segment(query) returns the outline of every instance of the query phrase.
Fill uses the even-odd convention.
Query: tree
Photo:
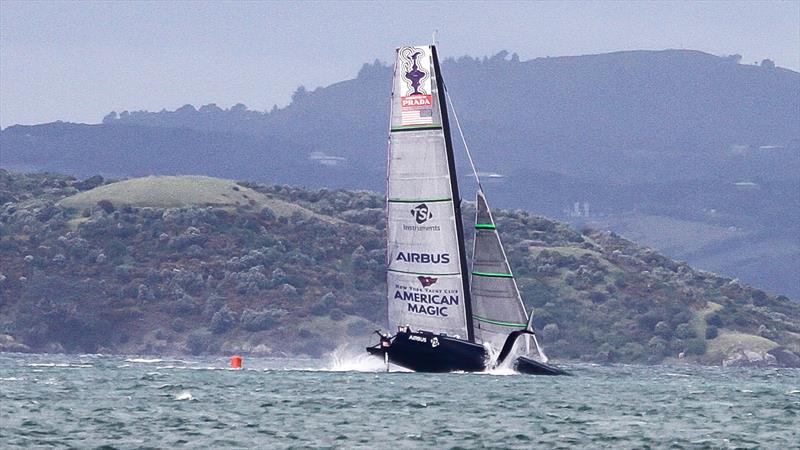
[[[296,102],[300,100],[308,95],[308,93],[305,87],[306,86],[300,85],[292,95],[292,102]]]
[[[676,328],[675,332],[676,336],[680,339],[688,339],[696,337],[696,331],[692,328],[690,324],[686,323],[680,323]]]
[[[668,339],[672,336],[672,331],[668,323],[664,321],[661,321],[656,324],[654,331],[655,335]]]
[[[115,209],[116,209],[111,201],[106,199],[102,199],[97,202],[97,206],[101,208],[105,213],[109,214],[115,211]]]

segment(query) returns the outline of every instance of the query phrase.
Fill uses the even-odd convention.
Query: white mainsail
[[[387,184],[387,264],[388,314],[390,327],[410,325],[414,330],[423,330],[471,339],[471,318],[469,314],[469,291],[464,274],[465,265],[458,193],[448,136],[446,108],[442,101],[434,46],[398,48],[393,80]]]

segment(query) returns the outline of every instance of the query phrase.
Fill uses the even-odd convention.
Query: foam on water
[[[194,399],[190,391],[183,391],[181,392],[175,396],[175,400],[182,401],[190,401]]]
[[[338,347],[332,352],[327,355],[327,362],[324,367],[320,369],[324,371],[343,372],[378,372],[385,371],[385,366],[383,361],[376,357],[370,355],[363,351],[359,351],[345,344]]]
[[[485,374],[502,376],[519,375],[519,373],[513,367],[513,363],[516,358],[515,348],[502,364],[496,365],[497,358],[499,357],[499,352],[495,350],[492,346],[484,343],[484,348],[485,348],[489,357],[488,369],[480,373]]]
[[[26,365],[29,367],[48,367],[69,368],[90,368],[94,366],[92,364],[70,363],[30,363]]]
[[[165,360],[154,358],[156,359],[138,358],[132,358],[130,359],[125,359],[126,362],[138,363],[142,363],[146,364],[151,363],[157,363],[162,362]]]
[[[18,377],[0,377],[0,381],[24,381],[25,379],[26,378]]]

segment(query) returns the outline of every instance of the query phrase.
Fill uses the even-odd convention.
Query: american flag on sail
[[[432,95],[413,95],[409,96],[401,97],[401,121],[402,125],[416,125],[433,124]]]

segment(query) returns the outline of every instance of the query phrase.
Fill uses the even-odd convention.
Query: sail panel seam
[[[391,132],[398,132],[417,131],[440,130],[443,128],[439,125],[434,125],[432,126],[422,126],[400,127],[395,127],[391,128]]]
[[[438,199],[399,199],[395,198],[395,199],[390,198],[388,201],[390,203],[428,203],[445,202],[452,201],[452,198]]]
[[[472,271],[472,275],[487,277],[511,278],[513,278],[513,275],[508,273],[504,273],[486,272]]]
[[[511,322],[507,322],[499,321],[481,317],[473,314],[474,319],[480,322],[482,322],[501,326],[516,327],[526,327],[528,324],[523,324]]]
[[[443,276],[455,276],[462,275],[459,273],[425,273],[421,272],[403,271],[390,268],[386,270],[390,272],[399,273],[417,275],[422,275]]]

